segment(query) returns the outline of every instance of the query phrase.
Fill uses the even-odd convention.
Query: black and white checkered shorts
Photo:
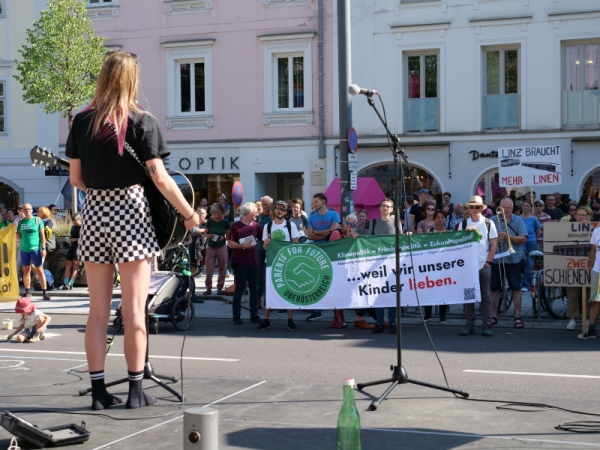
[[[157,242],[155,230],[151,219],[149,206],[142,186],[136,185],[125,188],[109,189],[87,189],[82,214],[82,223],[78,251],[78,258],[85,262],[103,263],[108,264],[129,262],[160,255],[160,249]]]

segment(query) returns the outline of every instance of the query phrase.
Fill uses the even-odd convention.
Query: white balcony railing
[[[492,95],[484,96],[484,129],[490,129],[515,128],[520,128],[520,94],[504,94],[502,95]]]
[[[439,98],[414,98],[414,99],[405,99],[405,132],[420,132],[439,131]]]
[[[600,124],[600,90],[585,90],[583,91],[563,91],[562,102],[563,126],[575,126],[596,125]]]

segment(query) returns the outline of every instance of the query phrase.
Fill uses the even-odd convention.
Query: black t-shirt
[[[68,138],[66,148],[66,156],[72,159],[81,159],[82,177],[86,187],[96,189],[110,189],[128,187],[148,180],[148,176],[142,166],[124,149],[122,157],[118,152],[116,137],[110,129],[105,128],[100,132],[107,134],[107,138],[92,138],[94,111],[85,111],[75,116]],[[170,155],[161,132],[155,119],[149,115],[130,115],[126,136],[126,140],[132,147],[143,162],[159,157],[163,158]]]
[[[409,214],[414,215],[414,226],[424,219],[422,206],[418,203],[416,203],[412,205],[412,206]]]
[[[546,208],[545,207],[544,212],[550,216],[553,221],[557,221],[561,219],[563,215],[561,210],[560,209],[555,207],[553,210],[550,210]]]
[[[592,222],[599,222],[600,220],[600,213],[593,213],[592,218]]]
[[[81,226],[77,226],[75,225],[71,227],[70,236],[71,238],[75,239],[79,239]]]

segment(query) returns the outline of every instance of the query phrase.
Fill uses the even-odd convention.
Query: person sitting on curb
[[[19,327],[7,337],[7,341],[10,341],[16,334],[18,343],[28,342],[33,343],[46,339],[44,334],[47,326],[51,322],[51,317],[41,312],[34,303],[32,303],[28,297],[20,297],[15,307],[15,312],[22,315]]]
[[[299,236],[296,224],[290,220],[286,219],[287,209],[287,202],[282,200],[277,201],[273,210],[274,217],[272,221],[267,224],[263,229],[262,239],[265,251],[266,252],[267,247],[272,240],[298,243]],[[259,330],[265,330],[271,328],[270,319],[270,309],[265,307],[263,320],[257,328]],[[287,309],[288,324],[287,328],[292,331],[299,330],[293,320],[293,309]]]

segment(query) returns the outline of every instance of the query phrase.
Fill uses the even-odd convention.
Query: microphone
[[[373,96],[373,95],[377,94],[377,91],[373,90],[365,89],[360,88],[359,86],[355,84],[351,84],[348,88],[348,93],[353,96],[359,94],[363,94],[369,97]]]

